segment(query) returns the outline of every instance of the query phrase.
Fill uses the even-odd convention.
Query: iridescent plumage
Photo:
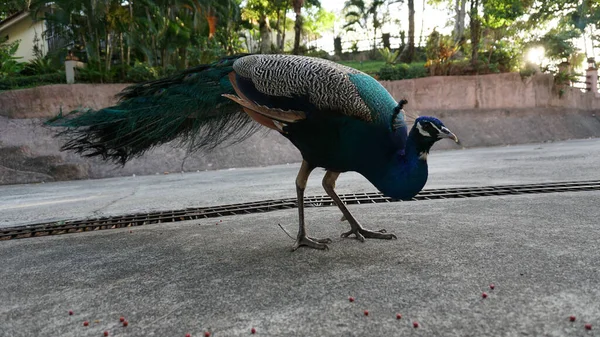
[[[385,194],[395,198],[410,199],[422,189],[427,179],[427,154],[432,145],[441,138],[457,139],[439,120],[429,117],[419,117],[408,134],[407,117],[403,109],[405,101],[396,102],[380,83],[370,76],[359,71],[324,59],[287,55],[243,55],[223,59],[210,65],[199,66],[165,79],[134,85],[125,90],[118,105],[96,111],[80,111],[53,119],[49,124],[68,127],[61,134],[69,138],[62,149],[76,151],[88,156],[100,156],[123,163],[157,145],[177,139],[194,149],[210,149],[222,143],[242,140],[262,125],[278,131],[292,142],[301,152],[304,160],[296,181],[300,222],[298,237],[294,249],[302,245],[325,250],[328,239],[319,240],[308,237],[304,226],[303,197],[307,177],[316,166],[327,170],[323,183],[324,188],[342,211],[352,230],[342,236],[353,234],[359,239],[370,238],[392,239],[394,234],[365,230],[350,213],[334,191],[335,180],[341,172],[356,171],[363,175]]]

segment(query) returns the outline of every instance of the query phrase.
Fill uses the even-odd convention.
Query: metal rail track
[[[0,228],[0,240],[7,240],[92,231],[98,230],[140,226],[149,224],[164,223],[220,217],[232,215],[238,215],[267,212],[286,209],[297,208],[296,198],[286,198],[208,207],[189,208],[180,210],[163,211],[69,221],[59,221]],[[516,185],[507,185],[476,187],[451,188],[424,190],[409,201],[431,200],[511,195],[587,191],[600,190],[600,180],[593,181],[565,182]],[[380,193],[356,193],[352,194],[343,194],[339,197],[347,204],[364,204],[397,202],[402,200],[392,199],[384,196]],[[323,207],[335,205],[329,196],[314,196],[305,198],[305,207]]]

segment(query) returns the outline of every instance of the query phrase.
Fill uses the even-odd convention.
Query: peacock
[[[85,156],[97,156],[122,164],[158,145],[175,140],[193,150],[209,150],[244,140],[263,126],[277,131],[299,150],[303,159],[295,182],[299,220],[298,234],[292,250],[302,246],[318,249],[327,249],[331,239],[316,239],[308,235],[304,219],[304,194],[308,177],[315,168],[325,168],[322,186],[341,211],[351,228],[342,237],[353,235],[362,242],[365,238],[396,239],[395,235],[384,230],[368,230],[352,215],[335,191],[336,180],[341,173],[353,171],[362,175],[387,197],[405,200],[410,199],[423,189],[428,177],[427,157],[432,146],[440,139],[448,138],[458,143],[458,138],[438,118],[422,116],[415,119],[409,131],[409,117],[404,110],[405,100],[396,101],[376,79],[360,71],[325,59],[281,54],[246,54],[225,57],[213,63],[188,69],[170,77],[129,86],[120,93],[118,105],[97,110],[78,110],[65,115],[61,114],[49,121],[49,125],[65,127],[58,135],[66,138],[61,150],[74,151]]]

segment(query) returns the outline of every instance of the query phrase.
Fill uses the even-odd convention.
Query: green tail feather
[[[222,59],[212,64],[195,67],[170,77],[128,87],[119,94],[120,100],[118,105],[99,110],[75,111],[66,115],[60,114],[47,122],[47,125],[68,127],[58,135],[67,138],[67,142],[62,146],[62,150],[74,151],[85,156],[99,156],[122,164],[156,146],[177,139],[192,150],[213,148],[223,143],[230,144],[243,140],[257,130],[258,123],[253,123],[247,114],[241,112],[240,107],[229,99],[222,97],[222,94],[235,94],[227,75],[232,71],[233,62],[242,55]]]

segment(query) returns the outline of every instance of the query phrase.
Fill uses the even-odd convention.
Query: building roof
[[[21,10],[9,16],[5,19],[1,21],[0,22],[0,31],[3,30],[29,16],[29,12],[25,11],[26,10]]]

